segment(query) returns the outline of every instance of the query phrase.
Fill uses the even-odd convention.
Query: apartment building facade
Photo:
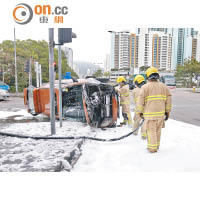
[[[153,66],[163,71],[174,71],[178,65],[182,65],[185,59],[194,57],[196,60],[200,61],[200,36],[196,34],[199,33],[192,28],[137,28],[136,33],[120,32],[116,32],[112,33],[111,38],[111,54],[110,58],[111,62],[111,69],[114,68],[118,69],[129,68],[129,73],[134,74],[139,73],[139,68],[143,66]]]

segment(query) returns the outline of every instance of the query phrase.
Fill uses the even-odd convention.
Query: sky
[[[146,1],[142,0],[136,2],[128,0],[118,1],[111,0],[107,1],[102,1],[86,0],[82,1],[74,0],[58,0],[54,1],[46,0],[41,1],[37,0],[23,0],[23,3],[28,3],[33,9],[36,4],[56,6],[68,6],[68,15],[64,16],[64,23],[57,25],[53,23],[45,24],[39,24],[39,17],[34,15],[32,21],[25,25],[19,25],[14,22],[12,14],[13,10],[17,4],[22,3],[22,0],[10,0],[8,1],[4,1],[4,6],[1,6],[0,11],[1,28],[0,33],[0,42],[7,39],[13,40],[13,28],[16,27],[16,38],[21,40],[26,39],[44,40],[48,41],[48,27],[55,27],[55,42],[57,38],[57,28],[60,27],[71,28],[77,34],[77,38],[71,43],[67,44],[67,46],[73,48],[74,54],[74,60],[82,60],[94,63],[103,63],[106,55],[110,52],[110,30],[115,31],[127,30],[134,32],[136,27],[193,27],[199,29],[197,21],[198,17],[195,18],[195,8],[198,13],[198,8],[193,7],[194,12],[191,20],[188,16],[182,14],[187,11],[188,6],[182,5],[182,12],[177,18],[177,11],[176,7],[170,6],[175,4],[173,0],[168,0],[165,8],[161,6],[159,0]],[[150,8],[152,4],[159,5],[155,13]]]

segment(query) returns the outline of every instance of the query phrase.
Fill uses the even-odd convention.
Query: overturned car
[[[119,109],[118,96],[113,86],[101,82],[97,80],[92,78],[86,79],[79,79],[74,81],[74,79],[62,80],[62,108],[63,118],[67,120],[69,118],[75,118],[80,119],[87,122],[90,126],[102,128],[107,127],[112,127],[116,125],[117,118],[119,114]],[[50,85],[46,84],[39,88],[30,87],[24,89],[24,103],[29,113],[36,115],[42,113],[50,117],[50,93],[49,89]],[[58,81],[55,81],[55,108],[56,118],[59,119],[59,112],[60,108],[59,103],[59,98]]]

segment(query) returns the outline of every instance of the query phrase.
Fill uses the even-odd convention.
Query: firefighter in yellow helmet
[[[140,114],[139,116],[139,111],[137,109],[138,99],[141,88],[145,83],[145,78],[141,75],[137,75],[134,79],[133,81],[137,87],[134,89],[132,95],[133,93],[133,98],[135,106],[135,111],[133,121],[134,119],[133,126],[133,130],[137,129],[140,123],[141,119]],[[141,128],[141,135],[142,139],[146,139],[147,135],[146,132],[145,124],[143,124]],[[139,134],[138,133],[138,131],[133,134],[135,135]]]
[[[141,89],[139,96],[137,108],[139,112],[141,117],[144,117],[147,131],[147,147],[150,153],[156,152],[159,148],[160,144],[161,130],[164,124],[164,120],[166,120],[169,118],[169,114],[171,110],[171,95],[166,85],[160,82],[159,81],[159,76],[158,71],[155,67],[151,67],[146,70],[146,74],[148,81],[148,83],[144,85]]]
[[[120,97],[120,106],[122,106],[122,115],[124,119],[123,124],[126,124],[128,122],[129,125],[133,124],[132,123],[132,121],[130,109],[130,96],[129,87],[127,83],[126,85],[126,80],[123,76],[119,76],[117,79],[117,83],[120,85],[114,89],[118,92],[118,93]]]

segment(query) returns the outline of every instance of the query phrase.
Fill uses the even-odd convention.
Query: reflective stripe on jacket
[[[164,118],[165,112],[170,112],[171,110],[171,95],[169,90],[166,85],[160,82],[154,81],[149,81],[147,84],[143,85],[140,91],[139,96],[138,102],[137,109],[139,112],[143,113],[145,119],[149,119],[152,120],[157,119]]]

